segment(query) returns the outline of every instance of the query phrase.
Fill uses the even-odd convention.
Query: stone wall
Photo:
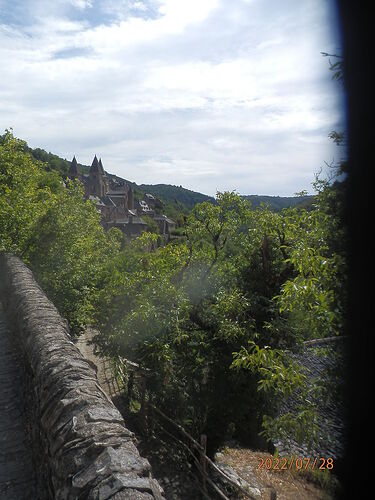
[[[98,384],[96,373],[90,361],[84,359],[71,340],[67,323],[62,319],[54,305],[50,302],[34,279],[32,273],[19,258],[6,254],[0,254],[0,290],[9,321],[23,354],[28,375],[29,409],[35,454],[37,460],[40,494],[37,498],[70,499],[145,499],[160,498],[158,483],[150,478],[150,463],[140,456],[134,442],[134,436],[125,426],[122,416]]]

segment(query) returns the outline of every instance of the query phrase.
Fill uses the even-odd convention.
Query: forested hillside
[[[258,195],[244,195],[243,198],[247,199],[252,205],[255,208],[262,204],[268,205],[271,210],[279,211],[285,208],[298,206],[302,206],[307,208],[312,206],[314,198],[313,196],[305,195],[289,197],[274,196]]]
[[[137,187],[145,193],[149,193],[163,200],[168,203],[180,204],[190,210],[197,204],[207,201],[214,203],[216,201],[213,197],[184,188],[181,186],[177,186],[165,184],[150,185],[142,184]]]

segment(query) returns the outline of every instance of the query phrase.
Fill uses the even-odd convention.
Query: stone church
[[[138,216],[137,212],[134,208],[134,192],[129,182],[112,175],[108,176],[103,167],[102,161],[95,155],[88,174],[83,174],[79,171],[76,158],[74,157],[71,163],[68,173],[68,178],[72,180],[77,179],[84,185],[85,193],[85,197],[93,201],[101,215],[101,222],[104,228],[117,227],[126,235],[133,235],[139,234],[147,229],[147,224]]]
[[[75,156],[73,158],[68,173],[68,178],[72,180],[77,179],[84,185],[85,193],[85,197],[93,201],[101,215],[101,222],[104,228],[117,227],[126,235],[130,236],[134,235],[138,235],[147,229],[147,224],[142,218],[142,216],[147,216],[152,218],[157,224],[161,235],[166,236],[168,242],[172,231],[176,228],[175,222],[159,212],[163,209],[163,203],[159,200],[150,194],[146,194],[143,200],[139,200],[135,201],[133,188],[129,182],[114,175],[108,175],[105,171],[101,160],[95,155],[88,174],[84,174],[80,172]]]

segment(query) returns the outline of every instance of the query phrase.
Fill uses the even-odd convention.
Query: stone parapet
[[[67,323],[36,282],[32,273],[19,258],[8,254],[0,254],[0,290],[10,326],[14,332],[25,360],[29,391],[28,395],[34,451],[37,460],[40,494],[38,498],[69,499],[153,499],[155,491],[160,499],[160,485],[150,477],[151,468],[149,462],[140,456],[135,444],[134,436],[126,427],[122,416],[100,386],[92,363],[84,358],[71,340]]]

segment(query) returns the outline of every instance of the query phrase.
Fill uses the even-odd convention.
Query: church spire
[[[79,175],[79,174],[77,162],[75,156],[74,156],[69,168],[68,172],[68,176],[70,179],[74,179],[80,176]]]
[[[90,169],[90,173],[95,173],[100,171],[99,163],[96,155],[95,155]]]

